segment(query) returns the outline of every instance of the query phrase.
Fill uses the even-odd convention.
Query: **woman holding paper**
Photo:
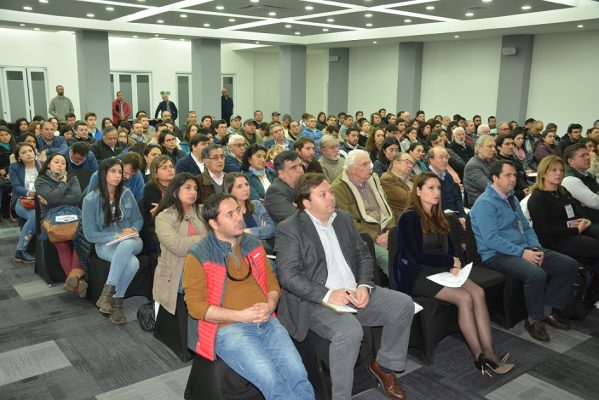
[[[40,216],[43,220],[51,209],[62,206],[69,205],[79,206],[82,196],[79,182],[76,176],[69,173],[69,164],[65,156],[59,152],[49,155],[47,162],[40,171],[35,181],[36,196],[40,204]],[[82,298],[86,296],[87,286],[79,259],[71,240],[56,242],[52,243],[57,250],[61,266],[67,277],[64,287],[67,291],[75,292]]]
[[[142,242],[138,234],[143,225],[143,220],[133,193],[123,185],[123,167],[120,161],[114,158],[104,159],[100,164],[98,172],[98,186],[86,196],[83,202],[82,220],[84,235],[89,242],[94,243],[97,255],[102,259],[111,262],[109,274],[101,295],[96,304],[102,314],[109,315],[114,324],[122,324],[126,322],[123,310],[123,300],[126,290],[136,274],[139,267],[139,262],[136,255],[140,253],[142,248]]]
[[[428,171],[416,177],[410,196],[411,207],[406,210],[400,218],[397,229],[398,233],[398,253],[391,278],[396,289],[413,296],[432,297],[458,306],[458,321],[460,329],[475,360],[475,365],[482,373],[490,375],[489,370],[501,375],[509,372],[515,365],[506,363],[509,353],[499,358],[494,351],[489,316],[483,289],[468,279],[459,287],[445,287],[430,280],[426,277],[443,272],[449,272],[454,275],[459,275],[462,267],[460,259],[455,257],[449,237],[449,225],[444,215],[441,205],[441,182],[435,173]]]

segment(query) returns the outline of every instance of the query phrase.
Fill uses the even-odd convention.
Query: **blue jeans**
[[[550,314],[552,309],[564,310],[572,291],[572,285],[578,270],[578,264],[574,259],[552,250],[544,249],[544,258],[540,267],[532,264],[521,257],[498,254],[487,260],[485,264],[491,268],[524,282],[524,294],[526,306],[530,321],[542,321]],[[549,283],[546,282],[550,278]]]
[[[35,233],[35,226],[36,222],[35,213],[35,209],[27,209],[22,205],[20,201],[17,201],[15,205],[15,210],[17,215],[22,218],[27,219],[21,230],[18,242],[16,248],[17,251],[26,250],[29,243],[33,237]]]
[[[107,246],[103,244],[96,244],[96,252],[99,258],[111,262],[109,273],[106,283],[116,286],[116,291],[114,297],[119,298],[123,298],[128,287],[137,272],[139,268],[139,261],[135,256],[141,252],[143,245],[142,240],[138,238],[127,239],[111,246]]]
[[[277,319],[270,317],[268,321],[262,324],[248,323],[235,323],[218,329],[215,342],[215,352],[225,363],[239,374],[258,388],[267,400],[275,399],[290,400],[297,399],[306,400],[315,398],[314,392],[301,359],[286,330]]]

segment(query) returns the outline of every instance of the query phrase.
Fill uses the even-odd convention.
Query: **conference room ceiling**
[[[554,32],[599,28],[599,0],[182,0],[0,0],[0,26],[24,29],[74,31],[84,29],[108,31],[111,35],[169,39],[220,38],[227,42],[260,42],[266,44],[296,44],[326,46],[349,45],[370,42],[423,40],[434,38],[453,38],[484,35],[484,31],[504,34]]]

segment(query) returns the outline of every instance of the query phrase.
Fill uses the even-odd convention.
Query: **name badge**
[[[575,216],[574,211],[572,206],[571,204],[567,204],[566,206],[565,204],[565,209],[567,216],[568,219],[576,217]]]

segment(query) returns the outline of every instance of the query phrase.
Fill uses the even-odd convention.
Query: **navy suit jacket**
[[[153,118],[157,119],[160,116],[163,111],[167,111],[167,106],[166,102],[162,101],[158,104],[156,111],[155,112],[155,117]],[[169,101],[170,106],[171,118],[174,122],[176,120],[178,115],[178,111],[175,104],[171,101]]]

